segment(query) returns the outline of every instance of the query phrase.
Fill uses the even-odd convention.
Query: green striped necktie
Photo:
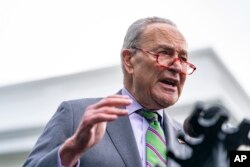
[[[147,167],[166,167],[167,165],[167,152],[165,136],[162,128],[158,119],[159,114],[151,110],[149,110],[141,109],[138,113],[144,117],[149,123],[149,126],[146,133],[146,161]]]

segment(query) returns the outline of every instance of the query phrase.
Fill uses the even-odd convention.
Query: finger
[[[109,107],[103,106],[105,107],[102,107],[92,111],[91,114],[96,114],[103,113],[107,114],[120,116],[124,116],[128,114],[128,111],[125,109],[118,108],[114,107]]]
[[[132,100],[128,98],[124,97],[108,97],[103,99],[97,103],[90,106],[90,108],[99,108],[105,106],[121,107],[129,105],[132,103]]]
[[[94,115],[89,117],[88,119],[84,120],[84,123],[86,127],[86,129],[90,129],[95,125],[99,123],[108,122],[110,122],[115,120],[119,117],[115,114],[110,114],[102,113],[97,114],[99,115]]]
[[[102,107],[102,108],[95,110],[96,109],[90,110],[84,114],[84,121],[90,122],[94,124],[95,123],[97,123],[111,121],[117,118],[117,117],[124,116],[128,115],[128,111],[124,109],[122,109],[111,107]],[[100,121],[101,122],[96,122],[96,121]]]
[[[117,94],[113,95],[110,95],[105,98],[120,98],[129,99],[130,97],[126,95],[122,95]]]

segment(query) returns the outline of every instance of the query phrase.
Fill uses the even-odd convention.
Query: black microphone
[[[223,106],[219,105],[215,105],[206,109],[205,108],[204,104],[200,102],[198,102],[195,107],[194,110],[189,117],[187,117],[184,121],[183,127],[185,132],[190,136],[193,137],[199,137],[203,132],[205,127],[201,126],[201,122],[198,121],[200,120],[209,122],[213,122],[210,120],[215,119],[216,119],[216,115],[220,115],[227,112],[227,111]]]
[[[194,137],[198,137],[200,134],[201,133],[199,128],[197,128],[198,123],[198,119],[200,114],[203,110],[204,106],[203,103],[199,102],[200,103],[197,103],[193,111],[190,116],[187,117],[184,121],[183,127],[186,134],[187,133],[189,136]]]

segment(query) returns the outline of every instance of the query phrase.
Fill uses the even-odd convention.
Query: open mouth
[[[177,80],[171,79],[162,79],[159,81],[165,84],[169,85],[173,87],[176,87],[178,82]]]

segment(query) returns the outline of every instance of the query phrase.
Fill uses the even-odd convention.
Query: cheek
[[[162,70],[160,69],[154,61],[155,60],[145,58],[137,57],[138,58],[134,59],[135,63],[133,76],[134,78],[136,88],[137,86],[137,91],[138,89],[142,90],[143,88],[144,92],[146,90],[150,91],[157,81],[159,79],[157,78]]]
[[[139,63],[141,64],[137,63],[139,64],[137,65],[134,72],[136,76],[139,76],[139,78],[143,78],[144,80],[142,81],[147,81],[154,80],[154,79],[157,75],[157,70],[155,69],[157,69],[153,64],[147,63]]]
[[[138,89],[142,90],[143,88],[143,91],[151,91],[149,90],[153,91],[150,89],[154,89],[154,86],[157,82],[157,76],[158,76],[156,71],[151,68],[143,67],[139,70],[139,68],[135,74],[135,78],[137,89],[138,91]]]
[[[152,87],[154,85],[155,81],[154,75],[151,75],[151,74],[144,71],[142,72],[138,75],[137,74],[136,79],[137,85],[138,85],[144,88],[144,89],[148,89]]]

